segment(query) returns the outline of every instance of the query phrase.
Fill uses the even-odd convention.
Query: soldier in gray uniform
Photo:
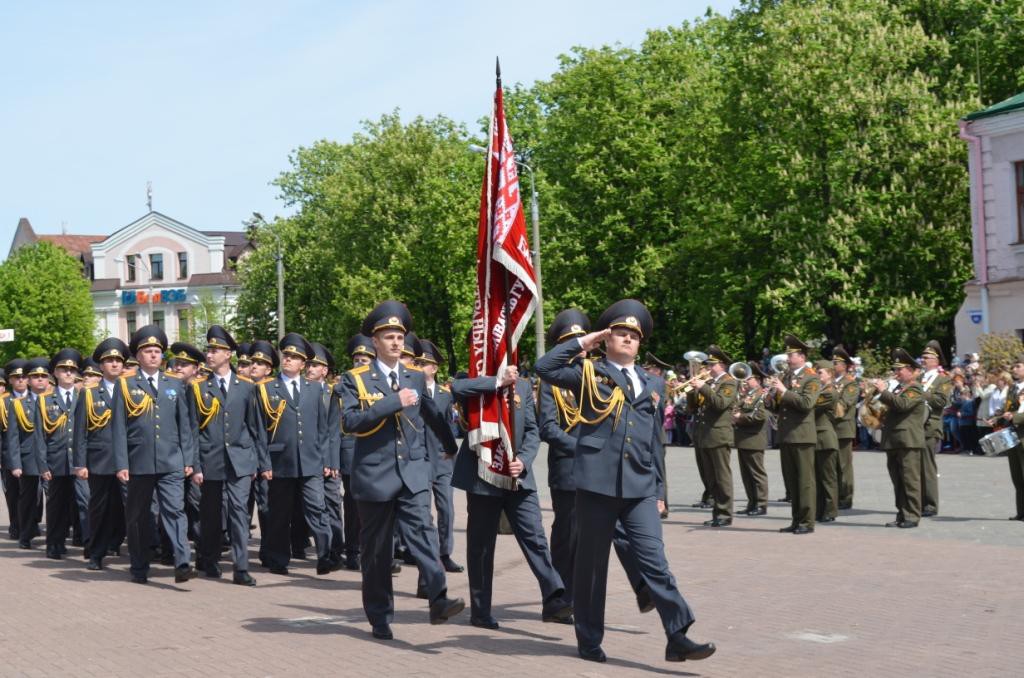
[[[269,470],[269,462],[266,458],[258,459],[256,440],[259,434],[258,408],[255,385],[247,378],[236,375],[231,368],[231,356],[237,345],[229,332],[219,325],[212,325],[207,332],[206,361],[211,370],[210,378],[193,381],[189,389],[190,408],[198,435],[199,456],[191,481],[202,488],[200,507],[200,535],[197,565],[208,577],[220,578],[221,570],[218,564],[221,544],[221,530],[226,498],[227,522],[233,559],[233,583],[252,587],[257,582],[248,572],[249,519],[247,505],[253,475]]]
[[[118,338],[110,337],[100,343],[93,352],[93,360],[100,365],[101,381],[93,386],[86,386],[80,393],[80,402],[75,411],[73,464],[78,478],[89,483],[89,522],[92,535],[88,543],[89,559],[87,569],[97,571],[103,568],[103,559],[111,549],[117,549],[120,536],[124,533],[125,486],[117,480],[113,448],[111,420],[114,397],[121,395],[114,390],[124,368],[124,362],[130,348]]]
[[[111,419],[113,450],[118,480],[128,484],[126,518],[132,582],[144,584],[148,581],[150,546],[153,538],[151,512],[154,493],[158,496],[161,522],[171,543],[175,568],[175,581],[181,583],[195,577],[196,571],[190,564],[190,551],[187,539],[187,523],[184,513],[184,479],[191,474],[197,457],[196,443],[184,387],[180,379],[159,371],[163,355],[167,347],[166,335],[159,326],[151,325],[138,329],[131,339],[129,349],[140,363],[135,375],[120,378],[115,387]]]
[[[317,552],[317,574],[324,575],[339,568],[341,564],[330,557],[330,533],[324,514],[323,477],[330,472],[328,449],[330,434],[326,408],[323,402],[321,388],[302,377],[306,361],[314,354],[312,346],[298,333],[289,333],[278,343],[281,354],[281,371],[277,378],[261,383],[258,388],[260,422],[257,443],[260,455],[269,455],[271,469],[261,474],[269,480],[268,494],[269,510],[267,516],[263,552],[264,565],[274,574],[287,575],[291,552],[290,546],[292,523],[304,518],[295,514],[296,496],[300,496],[305,521],[313,536]]]
[[[174,342],[170,347],[169,374],[180,378],[187,391],[193,381],[203,379],[201,368],[205,368],[205,354],[196,347],[186,342]],[[187,536],[192,542],[198,545],[201,527],[200,523],[201,485],[186,478],[184,482],[185,504],[185,513],[188,524]],[[173,551],[170,546],[166,533],[162,533],[163,564],[171,564]],[[154,506],[154,513],[158,510]]]
[[[5,399],[6,429],[3,450],[3,465],[17,482],[18,503],[15,514],[18,522],[19,549],[30,549],[32,539],[39,534],[38,523],[38,512],[41,507],[40,479],[46,479],[47,471],[46,449],[38,401],[39,395],[48,389],[47,367],[49,362],[44,358],[25,361],[8,363],[7,373],[15,375],[13,396]],[[26,383],[17,378],[19,371],[27,377],[28,389],[18,390],[19,382]]]
[[[17,358],[7,363],[4,369],[7,388],[0,398],[0,425],[4,439],[0,445],[0,465],[2,469],[3,486],[9,519],[8,538],[19,540],[19,522],[17,508],[20,496],[20,479],[12,475],[11,468],[8,464],[8,454],[6,448],[6,439],[12,424],[13,404],[14,400],[25,396],[28,391],[28,380],[25,370],[26,360]]]
[[[49,371],[57,379],[57,389],[40,395],[39,406],[47,452],[47,466],[50,476],[47,491],[46,514],[47,525],[46,536],[46,557],[58,560],[67,552],[65,543],[72,518],[72,511],[76,510],[73,465],[73,450],[75,409],[80,401],[75,386],[75,378],[79,372],[82,360],[81,354],[76,349],[66,348],[54,355],[49,364]],[[84,532],[88,535],[88,522],[83,525]]]
[[[429,425],[442,442],[444,452],[451,455],[457,447],[450,428],[428,394],[422,370],[399,364],[405,333],[412,329],[412,318],[404,304],[389,300],[378,305],[364,320],[361,333],[372,337],[376,356],[375,362],[347,371],[335,392],[343,401],[343,430],[356,436],[351,483],[362,524],[360,536],[363,604],[375,638],[390,641],[394,606],[391,573],[395,524],[422,574],[430,603],[430,623],[440,624],[465,609],[463,599],[448,599],[445,573],[440,561],[439,547],[429,512],[431,469],[422,432]]]
[[[574,575],[574,602],[578,653],[585,660],[603,662],[607,659],[600,646],[603,638],[608,559],[616,521],[620,521],[658,610],[667,638],[666,661],[702,660],[715,652],[714,644],[698,644],[686,635],[695,618],[677,587],[666,560],[657,503],[660,493],[656,459],[661,439],[655,405],[647,385],[645,372],[634,364],[641,340],[650,337],[654,322],[643,303],[628,298],[612,305],[599,317],[598,330],[577,340],[567,340],[543,356],[535,366],[539,376],[553,385],[579,393],[581,412],[574,466],[577,520],[588,528],[579,534]],[[604,341],[606,356],[599,361],[573,361],[581,350],[591,351]]]
[[[345,544],[342,508],[342,483],[340,475],[340,445],[334,444],[333,430],[330,430],[328,454],[330,472],[323,476],[325,503],[324,513],[331,535],[330,553],[332,560],[342,561]],[[334,357],[326,347],[316,342],[310,342],[315,353],[306,366],[306,377],[314,387],[319,388],[325,409],[330,408],[333,388],[328,382],[328,376],[334,373],[335,365]]]

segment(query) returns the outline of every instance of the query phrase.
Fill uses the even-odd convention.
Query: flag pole
[[[510,367],[513,355],[513,345],[511,327],[511,311],[509,303],[509,275],[507,267],[502,266],[503,273],[505,328],[504,336],[506,351],[506,365]],[[514,381],[507,389],[505,396],[506,404],[508,408],[510,429],[509,434],[509,460],[515,459],[515,393],[516,385]],[[502,88],[500,65],[500,58],[496,56],[496,99]],[[491,232],[493,238],[495,214],[492,206],[491,213]],[[501,113],[504,118],[503,101]],[[516,487],[520,485],[517,480]]]

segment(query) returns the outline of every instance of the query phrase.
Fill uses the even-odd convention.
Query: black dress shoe
[[[786,503],[791,503],[791,501],[792,501],[790,497],[786,496],[775,501]]]
[[[219,565],[215,564],[211,564],[203,568],[203,572],[207,577],[212,578],[222,578],[222,571]]]
[[[675,662],[680,662],[688,660],[699,660],[707,658],[715,653],[717,647],[712,643],[697,643],[691,640],[684,634],[680,632],[676,632],[670,636],[666,649],[665,656],[666,661]]]
[[[572,605],[560,596],[556,596],[544,604],[542,612],[542,621],[548,623],[573,624],[573,610]]]
[[[649,587],[645,584],[640,590],[636,592],[636,601],[640,613],[647,613],[655,609],[655,604]]]
[[[709,527],[724,527],[731,526],[733,520],[729,518],[716,518],[704,522],[703,525]]]
[[[472,617],[470,621],[472,626],[493,630],[499,629],[499,624],[496,619],[490,616],[484,617]]]
[[[236,571],[233,575],[233,583],[238,585],[247,586],[256,586],[256,580],[246,571]]]
[[[391,573],[393,576],[401,573],[402,569],[402,565],[401,561],[397,560],[393,560],[391,567]]]
[[[814,533],[814,527],[807,527],[802,525],[797,527],[793,530],[793,534],[798,534],[796,535]]]
[[[412,557],[411,552],[407,549],[400,549],[395,555],[396,559],[401,561],[404,565],[415,565],[416,563],[415,559]]]
[[[59,551],[51,550],[46,551],[46,557],[49,559],[58,560],[62,560],[63,557]]]
[[[102,561],[94,559],[90,559],[87,564],[87,570],[94,571],[98,571],[103,570]]]
[[[603,663],[607,661],[606,655],[600,647],[592,648],[584,648],[578,646],[578,652],[580,657],[585,660],[599,663]]]
[[[692,508],[696,508],[707,509],[712,508],[712,505],[707,502],[701,501],[691,505]]]
[[[199,573],[194,568],[188,565],[175,568],[175,583],[184,583],[196,577]]]
[[[394,637],[389,624],[381,624],[372,626],[372,634],[373,638],[381,640],[393,640]]]
[[[461,565],[452,560],[450,556],[443,556],[441,560],[445,571],[449,573],[459,573],[463,572],[465,568]]]
[[[904,529],[909,529],[918,527],[919,523],[917,522],[904,521],[897,527]]]
[[[147,584],[148,580],[147,575],[131,575],[131,583],[142,584]]]
[[[898,520],[895,521],[889,522],[885,524],[886,529],[887,528],[897,528],[901,526],[903,522],[904,521]]]
[[[29,542],[20,541],[18,547],[19,545],[19,549],[26,550],[30,550],[32,547],[31,543]]]
[[[934,517],[938,515],[938,512],[934,510],[924,510],[921,514],[922,517]]]
[[[793,525],[778,529],[780,533],[792,533],[796,531],[797,527]]]
[[[277,567],[273,566],[267,568],[270,573],[283,576],[289,576],[289,571],[287,567]]]
[[[430,624],[435,625],[441,624],[463,611],[465,608],[465,601],[461,598],[456,598],[452,599],[446,598],[442,598],[430,605],[430,610],[429,614]]]
[[[847,502],[849,503],[841,503],[838,505],[838,509],[843,510],[847,510],[852,509],[852,502]]]
[[[340,560],[336,560],[329,558],[324,558],[322,559],[318,559],[317,564],[317,568],[316,570],[318,575],[325,575],[338,570],[341,568],[342,564]]]
[[[823,523],[831,523],[836,521],[836,517],[824,517],[820,519],[816,522]]]
[[[1018,515],[1010,517],[1009,516],[1008,520],[1015,521],[1024,521],[1024,515]]]
[[[305,550],[293,549],[291,554],[293,559],[305,560],[307,559],[307,555]]]
[[[357,571],[361,570],[358,556],[348,556],[345,560],[345,569],[352,571]]]

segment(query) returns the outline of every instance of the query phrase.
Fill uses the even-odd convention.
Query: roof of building
[[[967,115],[965,119],[971,121],[1011,112],[1020,109],[1024,109],[1024,92],[1020,92],[1014,96],[986,108]]]
[[[89,235],[37,235],[38,240],[48,242],[61,247],[73,255],[84,256],[90,260],[92,256],[91,247],[93,243],[101,242],[106,236]]]

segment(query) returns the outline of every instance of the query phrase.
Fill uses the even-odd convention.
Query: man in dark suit
[[[437,527],[442,565],[448,573],[461,573],[465,568],[451,558],[454,548],[454,510],[452,480],[454,466],[453,459],[444,452],[442,441],[436,436],[430,427],[424,430],[425,442],[432,469],[432,490],[437,518]],[[416,359],[424,374],[427,394],[432,398],[439,413],[447,422],[450,418],[453,405],[453,397],[449,388],[439,385],[436,380],[439,364],[443,359],[439,348],[432,341],[420,339],[421,352]]]
[[[89,520],[91,537],[88,543],[89,561],[87,569],[97,571],[103,568],[103,559],[111,549],[116,549],[125,529],[125,498],[124,485],[118,481],[113,453],[111,418],[114,398],[121,395],[114,390],[124,368],[124,362],[130,348],[118,338],[110,337],[100,343],[93,352],[93,359],[100,365],[101,381],[96,385],[83,388],[79,405],[75,411],[74,436],[74,466],[77,477],[89,482]]]
[[[598,331],[561,343],[537,361],[537,375],[551,384],[578,392],[581,411],[574,470],[577,493],[577,520],[588,527],[578,541],[574,578],[574,602],[578,651],[582,659],[600,662],[607,660],[600,646],[603,638],[608,557],[616,522],[620,521],[654,600],[667,636],[666,661],[702,660],[715,652],[714,644],[697,644],[686,635],[695,618],[678,590],[665,557],[657,502],[660,492],[656,458],[659,452],[661,424],[643,370],[634,365],[641,340],[650,337],[654,322],[643,303],[628,298],[612,305],[599,317]],[[603,341],[606,355],[598,361],[573,361],[580,351],[594,350]]]
[[[22,391],[15,390],[10,398],[5,399],[7,428],[3,447],[4,467],[18,483],[18,504],[15,514],[18,519],[19,548],[31,549],[31,539],[39,534],[39,512],[42,506],[40,480],[48,479],[46,451],[38,398],[49,389],[48,374],[48,360],[42,357],[16,364],[12,361],[8,368],[8,373],[15,372],[20,368],[27,379],[28,388]]]
[[[351,488],[357,501],[362,528],[360,532],[363,604],[375,638],[387,640],[394,638],[390,627],[394,608],[391,572],[395,524],[422,574],[430,606],[430,623],[439,625],[465,608],[463,599],[448,599],[445,572],[441,564],[436,532],[432,526],[429,503],[432,472],[422,432],[425,425],[433,428],[447,454],[455,453],[456,445],[450,428],[428,394],[422,370],[399,364],[405,333],[412,329],[412,318],[404,304],[388,300],[378,305],[363,321],[362,334],[372,337],[376,358],[373,363],[347,371],[334,393],[342,399],[344,430],[356,436],[352,470]]]
[[[190,551],[187,539],[187,523],[184,513],[184,479],[192,473],[197,454],[185,389],[180,379],[159,370],[167,345],[166,335],[159,326],[150,325],[137,330],[130,340],[129,349],[139,362],[138,372],[129,377],[121,376],[115,388],[111,419],[113,451],[118,480],[127,484],[126,517],[132,581],[144,585],[148,580],[150,546],[153,539],[151,509],[155,492],[158,498],[160,518],[171,545],[175,568],[175,581],[181,583],[195,577],[196,571],[190,564]]]
[[[189,397],[194,426],[198,433],[199,456],[191,481],[202,487],[200,506],[200,535],[197,565],[208,577],[220,578],[221,570],[218,564],[221,544],[221,530],[226,498],[227,522],[233,559],[233,583],[252,587],[257,582],[248,572],[249,519],[247,505],[253,475],[269,470],[269,460],[257,458],[256,440],[259,434],[256,388],[248,378],[236,375],[231,368],[231,356],[237,345],[228,331],[217,324],[207,330],[206,363],[211,370],[210,378],[195,381],[190,385]]]
[[[76,349],[66,348],[54,355],[49,364],[49,370],[58,383],[56,389],[40,395],[39,406],[47,455],[47,466],[50,476],[47,491],[46,514],[47,525],[46,536],[46,554],[48,558],[59,560],[67,550],[65,543],[72,518],[72,511],[76,510],[73,467],[72,461],[75,410],[79,402],[78,394],[75,388],[75,378],[79,372],[82,360],[81,354]],[[88,522],[82,527],[88,535]]]
[[[260,425],[257,440],[260,455],[268,455],[271,469],[260,474],[269,479],[267,527],[263,552],[264,565],[273,573],[287,576],[291,553],[291,524],[304,518],[295,514],[296,496],[300,496],[305,521],[313,537],[317,552],[317,574],[325,575],[339,568],[341,564],[330,558],[330,533],[324,514],[323,477],[330,473],[328,446],[330,432],[321,389],[302,377],[306,361],[315,353],[306,338],[296,333],[288,333],[279,343],[281,370],[277,378],[259,385],[258,389]]]
[[[452,485],[467,492],[467,558],[471,600],[471,624],[484,628],[497,629],[498,623],[491,613],[494,557],[498,526],[502,512],[507,516],[516,539],[541,589],[543,622],[572,623],[572,606],[565,598],[565,587],[553,564],[542,523],[536,483],[532,468],[540,442],[536,420],[532,387],[527,380],[518,378],[518,368],[509,365],[500,377],[457,378],[452,384],[453,396],[466,407],[467,398],[499,392],[504,398],[507,387],[514,385],[514,421],[513,448],[515,455],[508,467],[517,489],[506,489],[490,483],[479,476],[480,457],[465,437],[455,463]]]

